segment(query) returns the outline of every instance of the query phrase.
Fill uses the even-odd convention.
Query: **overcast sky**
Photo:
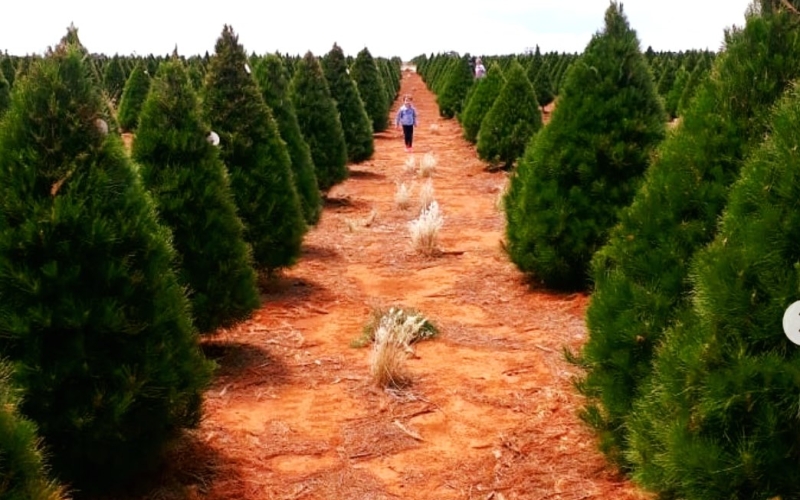
[[[543,52],[554,51],[582,52],[592,35],[603,27],[603,14],[610,0],[412,0],[398,1],[358,0],[274,0],[261,2],[238,0],[144,0],[101,2],[85,0],[3,0],[0,9],[0,49],[18,55],[43,52],[62,37],[70,23],[74,23],[84,45],[92,52],[110,54],[169,54],[177,44],[179,54],[188,55],[211,52],[224,24],[231,24],[247,52],[302,54],[309,50],[318,55],[325,54],[336,41],[347,54],[355,54],[366,46],[374,56],[410,58],[423,53],[453,51],[487,55],[520,53],[538,44]],[[720,49],[725,27],[744,24],[744,14],[752,0],[628,0],[622,2],[631,27],[637,31],[643,51],[650,45],[656,50]]]

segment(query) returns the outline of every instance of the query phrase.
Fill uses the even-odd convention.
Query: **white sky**
[[[143,0],[103,2],[86,0],[2,0],[0,8],[0,49],[18,55],[43,52],[61,38],[72,21],[78,29],[79,37],[90,52],[113,54],[169,54],[177,44],[179,53],[186,55],[211,53],[224,24],[231,24],[247,52],[303,54],[309,49],[318,56],[328,52],[335,41],[348,54],[355,54],[366,46],[374,56],[399,56],[405,60],[424,53],[453,51],[487,55],[519,53],[538,44],[543,52],[554,51],[582,52],[592,35],[601,29],[609,0],[417,0],[392,1],[368,0],[220,0]],[[631,27],[636,30],[643,50],[651,45],[655,50],[720,49],[725,27],[744,24],[744,15],[751,0],[628,0],[622,2]]]

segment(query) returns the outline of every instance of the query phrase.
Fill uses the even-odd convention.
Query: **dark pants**
[[[412,147],[414,125],[403,125],[404,142],[406,147]]]

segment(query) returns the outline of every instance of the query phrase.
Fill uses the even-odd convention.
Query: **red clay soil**
[[[374,159],[351,167],[351,177],[329,192],[322,221],[307,234],[300,262],[266,286],[262,306],[250,320],[203,342],[205,352],[220,365],[206,400],[204,422],[176,450],[161,485],[145,497],[153,499],[374,499],[650,499],[606,465],[591,431],[576,416],[582,402],[570,383],[578,370],[564,360],[563,347],[577,351],[587,338],[583,319],[588,297],[582,294],[561,295],[531,288],[502,250],[504,219],[497,202],[506,181],[504,172],[488,173],[454,120],[441,120],[434,97],[416,73],[404,71],[401,92],[413,96],[420,119],[412,154],[405,152],[400,130],[377,134]],[[406,363],[413,384],[401,390],[382,390],[372,383],[369,370],[370,348],[350,348],[350,342],[360,336],[373,308],[396,305],[415,308],[441,329],[438,338],[418,343]],[[436,256],[424,258],[411,248],[408,223],[418,215],[418,192],[424,180],[404,166],[411,155],[418,161],[427,152],[439,160],[431,180],[445,219]],[[401,181],[413,186],[412,209],[397,208],[394,195]]]

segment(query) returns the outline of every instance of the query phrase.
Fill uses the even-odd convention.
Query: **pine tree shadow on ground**
[[[386,178],[385,174],[374,172],[362,170],[351,169],[349,175],[350,179],[376,180],[382,180]]]

